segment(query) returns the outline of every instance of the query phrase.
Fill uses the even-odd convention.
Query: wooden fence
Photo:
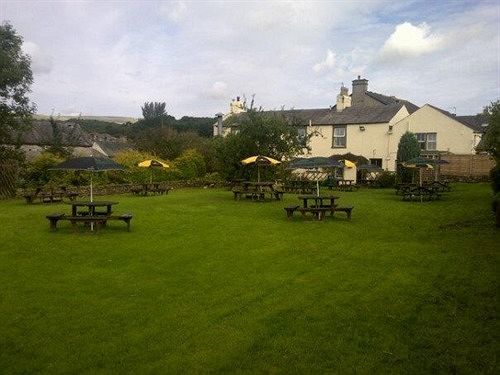
[[[0,165],[0,199],[4,199],[9,198],[15,196],[16,192],[16,184],[17,180],[18,168],[17,163],[13,162],[2,162]]]
[[[471,154],[467,155],[452,154],[448,155],[443,155],[441,158],[450,164],[442,164],[440,167],[440,172],[442,176],[448,176],[472,178],[479,177],[488,177],[490,170],[494,167],[495,163],[491,156],[484,154]]]

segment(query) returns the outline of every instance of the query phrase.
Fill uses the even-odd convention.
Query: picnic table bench
[[[354,207],[350,206],[344,207],[339,207],[334,201],[340,197],[334,196],[330,196],[305,195],[297,197],[303,201],[303,206],[295,205],[284,207],[284,209],[288,218],[292,218],[295,211],[299,211],[303,217],[310,213],[318,220],[322,220],[328,213],[332,216],[337,212],[345,212],[349,220],[350,218]],[[315,203],[308,206],[308,201],[312,201]]]
[[[157,183],[153,183],[151,184],[144,184],[140,186],[135,186],[130,189],[131,192],[135,195],[140,195],[144,196],[160,194],[158,195],[167,195],[170,190],[173,188]]]
[[[418,187],[413,187],[406,189],[402,192],[402,201],[413,201],[417,200],[424,201],[429,201],[436,200],[440,199],[441,195],[436,189],[429,188],[422,186],[416,186]]]
[[[63,201],[64,198],[68,198],[71,201],[75,200],[79,194],[76,192],[71,192],[67,191],[65,187],[61,187],[61,190],[56,190],[52,189],[45,192],[42,188],[38,188],[33,192],[26,192],[23,196],[28,204],[33,204],[37,198],[42,203],[55,203]]]
[[[60,220],[64,220],[69,221],[74,228],[78,222],[88,223],[88,224],[92,223],[96,224],[96,229],[106,226],[108,220],[117,220],[125,222],[127,226],[127,231],[130,231],[130,222],[133,216],[131,214],[113,215],[109,216],[103,215],[88,215],[70,216],[63,213],[55,213],[45,216],[49,221],[50,228],[53,232],[57,230],[57,224]]]
[[[234,187],[232,190],[235,200],[239,200],[243,197],[250,199],[260,201],[264,201],[267,194],[271,200],[272,199],[281,200],[283,196],[283,190],[274,187],[274,182],[253,182],[245,181],[239,186]]]
[[[356,190],[360,188],[359,187],[354,181],[355,180],[344,180],[340,179],[342,180],[337,180],[337,187],[339,191],[349,191],[351,192]]]

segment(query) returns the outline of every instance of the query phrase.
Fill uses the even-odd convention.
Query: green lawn
[[[26,205],[22,200],[0,201],[0,373],[170,373],[175,372],[336,373],[493,373],[498,371],[498,256],[500,231],[494,229],[490,209],[490,189],[488,184],[460,185],[440,202],[403,202],[390,190],[367,190],[340,194],[339,203],[355,205],[352,221],[345,220],[343,215],[321,222],[286,219],[282,206],[298,201],[294,195],[286,195],[285,202],[257,203],[233,200],[229,190],[176,190],[167,196],[145,198],[126,196],[112,197],[120,202],[115,211],[134,213],[130,234],[119,221],[97,234],[73,232],[65,221],[58,232],[50,233],[45,214],[68,210],[67,205]]]

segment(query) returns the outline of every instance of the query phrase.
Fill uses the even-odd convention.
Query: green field
[[[65,221],[58,232],[50,233],[45,214],[69,210],[68,205],[26,205],[22,200],[0,201],[0,373],[202,373],[206,372],[291,373],[498,373],[498,256],[500,232],[494,228],[490,207],[491,190],[488,184],[458,185],[439,202],[403,202],[390,190],[366,190],[340,194],[339,204],[355,206],[351,222],[342,216],[321,222],[286,219],[282,206],[299,201],[294,195],[286,195],[284,202],[257,203],[233,200],[231,192],[223,190],[176,190],[167,196],[147,197],[116,196],[116,212],[133,212],[132,232],[125,232],[123,223],[115,222],[96,235],[85,231],[74,233]]]

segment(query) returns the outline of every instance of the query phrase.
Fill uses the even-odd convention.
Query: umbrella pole
[[[422,187],[422,168],[419,168],[419,185],[421,189]],[[423,201],[422,190],[421,192],[420,190],[420,198],[422,204]]]
[[[258,182],[260,182],[260,165],[258,165]]]
[[[91,172],[90,187],[90,201],[93,202],[93,172]],[[91,231],[93,231],[94,227],[94,222],[91,221]]]

